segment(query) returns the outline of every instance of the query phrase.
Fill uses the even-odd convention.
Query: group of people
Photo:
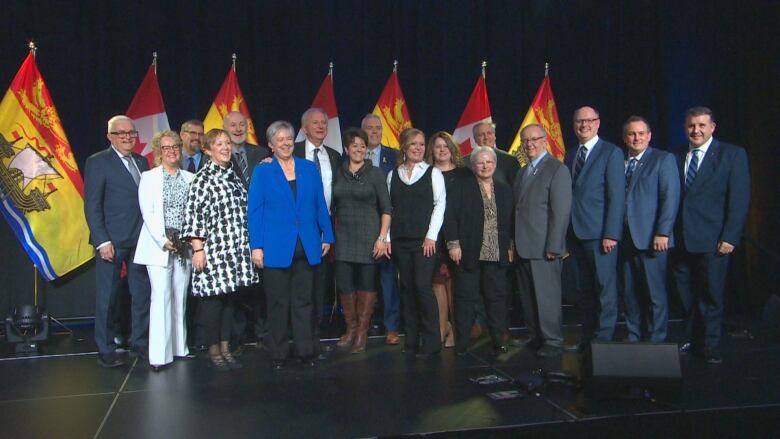
[[[528,347],[541,357],[559,356],[563,347],[561,323],[562,269],[565,259],[576,266],[576,304],[582,324],[581,348],[592,340],[613,340],[621,289],[629,341],[666,341],[668,314],[666,276],[669,252],[677,287],[691,323],[681,351],[703,354],[709,363],[720,363],[720,330],[728,258],[741,236],[749,203],[750,187],[745,149],[714,140],[715,119],[709,108],[694,107],[685,114],[689,151],[678,158],[650,146],[651,130],[646,119],[632,115],[622,127],[626,152],[598,137],[599,114],[592,106],[575,110],[573,124],[579,146],[570,150],[563,163],[548,152],[546,131],[539,125],[527,125],[520,133],[524,162],[496,147],[495,125],[478,122],[473,130],[476,147],[464,158],[451,134],[438,132],[426,139],[422,131],[411,127],[400,134],[398,151],[381,144],[383,122],[372,113],[343,133],[343,155],[325,144],[329,118],[322,109],[310,108],[300,118],[305,141],[296,143],[292,124],[276,120],[266,128],[267,147],[246,143],[247,121],[238,111],[225,116],[224,128],[204,132],[202,121],[185,121],[179,133],[164,130],[152,139],[155,167],[133,151],[138,134],[130,118],[115,115],[108,123],[109,148],[88,158],[85,173],[85,213],[98,256],[95,333],[100,365],[120,366],[112,320],[121,272],[125,266],[132,300],[132,347],[156,371],[179,358],[190,358],[185,327],[185,297],[197,297],[196,326],[212,367],[220,371],[242,367],[229,343],[242,313],[237,304],[256,294],[256,333],[263,336],[274,369],[284,369],[292,340],[297,358],[307,368],[326,356],[318,332],[326,291],[335,283],[346,327],[336,347],[355,354],[365,352],[372,315],[381,291],[387,344],[398,345],[401,316],[404,322],[403,351],[426,359],[448,346],[465,355],[476,323],[487,326],[495,353],[507,352],[509,343]],[[511,340],[508,330],[508,303],[517,288],[529,337]]]

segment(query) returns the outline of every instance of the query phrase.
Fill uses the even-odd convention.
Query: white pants
[[[171,363],[174,356],[188,356],[188,349],[186,343],[185,309],[186,293],[190,278],[191,270],[190,260],[184,267],[177,258],[172,258],[168,267],[153,266],[147,266],[151,287],[151,296],[149,320],[149,364],[157,366]]]

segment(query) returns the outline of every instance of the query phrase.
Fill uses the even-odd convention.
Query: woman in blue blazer
[[[282,369],[288,353],[287,327],[291,323],[297,353],[304,366],[313,366],[312,355],[311,290],[313,286],[313,267],[318,265],[334,241],[332,226],[323,193],[322,181],[313,163],[293,156],[294,144],[294,130],[290,122],[276,121],[269,126],[266,132],[269,145],[274,152],[272,162],[260,164],[256,167],[250,184],[248,202],[248,221],[253,263],[263,271],[268,310],[268,323],[269,334],[265,343],[270,352],[274,369]]]

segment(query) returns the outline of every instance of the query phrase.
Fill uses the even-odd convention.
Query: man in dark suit
[[[181,125],[180,136],[182,140],[182,147],[180,168],[195,173],[206,164],[207,158],[201,151],[202,143],[204,136],[204,126],[202,121],[196,119],[192,119],[185,122]]]
[[[264,145],[258,146],[247,142],[247,136],[248,124],[245,116],[239,112],[235,111],[227,114],[223,121],[223,128],[229,135],[233,150],[231,160],[236,172],[242,179],[247,187],[251,178],[255,166],[265,159],[271,156],[270,148]]]
[[[573,117],[574,130],[579,144],[578,148],[569,150],[564,161],[572,173],[573,189],[573,199],[571,213],[571,225],[568,235],[568,246],[574,259],[577,281],[577,303],[582,325],[582,338],[578,348],[584,348],[594,337],[601,341],[609,341],[613,338],[618,312],[617,267],[617,243],[622,237],[625,201],[625,179],[623,153],[617,146],[598,137],[600,118],[598,113],[593,107],[585,106],[576,110]]]
[[[380,262],[379,273],[384,307],[383,320],[386,332],[385,344],[396,345],[400,343],[399,329],[400,323],[400,294],[398,288],[398,277],[395,267],[390,258],[385,258]],[[386,177],[397,165],[397,151],[381,144],[383,129],[381,119],[371,112],[362,118],[361,127],[368,135],[368,147],[366,153],[366,160],[370,160],[374,166],[380,168]]]
[[[496,142],[495,124],[487,122],[481,122],[474,125],[472,129],[473,136],[478,146],[485,146],[494,148],[496,153],[498,162],[496,171],[494,177],[495,179],[511,186],[519,168],[519,162],[513,155],[497,147]],[[470,167],[470,156],[464,157],[464,166]]]
[[[528,164],[520,169],[514,182],[515,214],[515,247],[519,257],[517,275],[524,316],[529,335],[526,345],[533,348],[540,347],[535,354],[540,357],[560,356],[563,340],[561,325],[561,284],[562,260],[566,255],[566,233],[568,229],[572,198],[572,184],[568,169],[547,151],[547,137],[543,127],[537,124],[525,126],[520,134],[522,146],[528,158]]]
[[[333,182],[340,165],[340,157],[339,152],[323,144],[328,132],[328,115],[322,108],[310,108],[303,113],[301,120],[301,125],[305,137],[305,141],[295,143],[294,150],[295,155],[313,162],[321,177],[326,204],[330,212]],[[325,359],[324,350],[319,342],[320,333],[319,328],[323,313],[325,294],[333,287],[332,264],[329,260],[324,260],[315,269],[312,300],[313,304],[312,311],[313,339],[315,354],[318,360]]]
[[[687,152],[678,156],[678,167],[683,194],[675,228],[677,246],[673,255],[673,267],[677,288],[684,306],[688,311],[688,341],[681,346],[681,351],[703,354],[709,364],[718,364],[722,362],[720,347],[724,299],[724,290],[730,255],[740,242],[750,202],[750,179],[746,151],[741,147],[722,142],[712,137],[716,126],[712,111],[705,107],[693,107],[686,112],[685,127],[689,143]]]
[[[271,156],[270,148],[263,145],[258,146],[247,142],[248,123],[246,117],[238,111],[228,112],[223,121],[223,129],[228,133],[232,148],[231,164],[233,168],[248,188],[255,166],[263,160]],[[239,355],[244,351],[242,343],[246,340],[247,322],[254,322],[253,331],[258,343],[257,347],[262,347],[262,342],[267,332],[265,325],[266,315],[265,295],[262,289],[262,282],[251,286],[240,288],[233,329],[232,342],[236,347],[234,354]]]
[[[97,249],[96,274],[95,340],[99,351],[98,362],[105,367],[121,366],[124,362],[118,357],[112,329],[111,310],[115,303],[120,283],[120,273],[124,262],[126,266],[129,288],[132,299],[132,348],[145,359],[148,351],[148,337],[150,294],[150,285],[146,267],[133,263],[134,254],[141,226],[143,222],[138,201],[138,186],[141,173],[149,169],[147,160],[142,156],[133,152],[138,134],[131,119],[126,116],[120,115],[109,119],[107,138],[111,143],[110,147],[89,157],[85,166],[85,215],[90,231],[90,241]]]
[[[666,281],[668,250],[674,246],[673,229],[679,204],[680,188],[674,155],[649,147],[652,134],[647,120],[638,116],[631,116],[623,125],[623,139],[627,149],[625,164],[626,174],[626,201],[624,234],[619,249],[628,342],[640,342],[645,328],[651,342],[665,342],[667,334],[668,308]]]

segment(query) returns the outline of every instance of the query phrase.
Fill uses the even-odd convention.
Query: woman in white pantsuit
[[[154,136],[152,142],[156,167],[143,173],[139,185],[139,204],[144,221],[133,262],[147,266],[151,287],[149,338],[149,365],[156,371],[173,361],[175,357],[185,357],[189,355],[186,343],[185,312],[185,297],[191,274],[191,251],[177,236],[181,229],[188,188],[195,175],[179,168],[182,141],[175,131],[164,131]]]

